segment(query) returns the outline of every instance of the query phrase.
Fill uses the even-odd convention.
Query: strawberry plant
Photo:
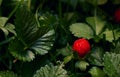
[[[120,77],[120,0],[0,0],[0,77]]]

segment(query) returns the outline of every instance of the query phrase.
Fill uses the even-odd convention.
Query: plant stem
[[[62,16],[62,10],[61,1],[59,0],[59,6],[58,4],[59,10],[59,16],[61,22]]]
[[[16,6],[10,14],[9,13],[8,20],[13,16],[13,15],[16,11],[20,4],[21,3],[17,4]]]
[[[31,4],[31,0],[28,0],[28,4],[27,5],[30,12]]]
[[[96,31],[97,21],[96,17],[97,19],[97,0],[96,1],[94,12],[94,19],[95,23],[94,21],[95,25],[95,34],[96,36]]]
[[[7,43],[15,38],[13,37],[9,38],[8,39],[1,42],[0,41],[0,46]]]

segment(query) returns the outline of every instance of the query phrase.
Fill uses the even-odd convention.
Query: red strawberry
[[[83,38],[80,39],[76,40],[74,43],[72,49],[73,47],[73,50],[77,52],[82,59],[90,50],[90,45],[89,41]]]
[[[120,8],[116,10],[114,14],[114,16],[115,22],[120,23]]]

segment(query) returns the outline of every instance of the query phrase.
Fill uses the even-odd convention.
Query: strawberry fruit
[[[120,23],[120,8],[116,10],[114,14],[114,18],[115,22]]]
[[[78,53],[79,57],[83,58],[90,50],[90,45],[89,41],[83,38],[79,39],[77,39],[73,44],[73,45],[72,49],[76,52]]]

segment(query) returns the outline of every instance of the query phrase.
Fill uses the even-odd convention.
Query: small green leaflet
[[[9,33],[10,32],[14,34],[15,36],[16,34],[16,33],[14,29],[15,29],[14,25],[10,23],[6,23],[8,19],[7,17],[0,17],[0,28],[4,33],[6,37]]]
[[[6,23],[8,19],[7,17],[0,17],[0,27],[4,27],[4,26]]]
[[[42,67],[38,70],[37,70],[35,75],[33,76],[36,77],[68,77],[67,72],[67,71],[62,68],[62,65],[59,65],[55,66],[51,63],[48,64],[43,67]]]
[[[88,25],[84,23],[75,23],[71,25],[70,26],[70,31],[73,33],[71,34],[75,34],[73,35],[77,37],[81,37],[85,38],[90,39],[94,37],[94,33],[91,27]]]
[[[0,17],[0,28],[4,33],[6,37],[8,34],[8,32],[6,28],[4,27],[8,19],[7,17]]]

